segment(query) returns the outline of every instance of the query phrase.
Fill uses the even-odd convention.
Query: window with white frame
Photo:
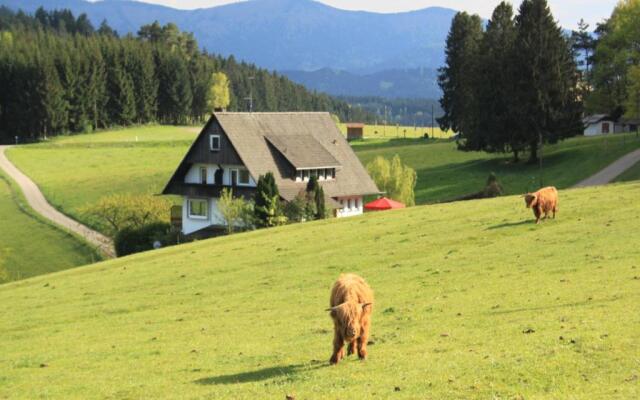
[[[189,199],[188,204],[189,217],[196,219],[208,219],[208,201],[205,199]]]
[[[210,150],[213,151],[219,151],[221,147],[221,140],[220,135],[215,135],[213,134],[209,136],[210,140]]]
[[[237,184],[240,185],[249,185],[250,183],[250,174],[248,170],[244,169],[240,170],[239,171],[238,176],[238,180]]]

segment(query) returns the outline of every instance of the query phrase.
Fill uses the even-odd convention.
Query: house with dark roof
[[[259,176],[272,172],[283,201],[291,201],[305,188],[310,177],[316,177],[324,191],[327,208],[332,209],[336,218],[363,214],[363,196],[379,194],[379,190],[328,113],[306,112],[282,113],[248,113],[216,112],[210,119],[195,140],[161,194],[182,196],[184,200],[182,210],[182,231],[186,235],[224,225],[224,221],[218,209],[217,203],[223,188],[233,189],[234,195],[252,199]]]
[[[584,134],[586,136],[593,136],[614,133],[623,133],[636,132],[640,126],[640,118],[623,118],[615,119],[608,115],[604,114],[597,114],[588,116],[583,119],[583,123],[585,127]]]
[[[615,126],[615,122],[610,116],[603,114],[597,114],[588,116],[583,119],[584,131],[584,136],[593,136],[614,133]]]

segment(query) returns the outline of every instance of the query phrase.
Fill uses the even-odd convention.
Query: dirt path
[[[640,148],[624,156],[594,175],[578,183],[573,187],[583,187],[604,185],[611,182],[617,177],[640,161]]]
[[[100,249],[100,251],[109,257],[114,257],[115,253],[113,243],[111,239],[85,226],[61,213],[49,204],[35,183],[28,177],[20,171],[6,158],[5,150],[11,146],[0,146],[0,168],[16,182],[23,192],[30,206],[38,213],[55,224],[73,232],[81,236],[90,243]]]

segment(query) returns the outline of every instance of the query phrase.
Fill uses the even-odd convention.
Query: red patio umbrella
[[[407,207],[402,203],[383,197],[381,198],[376,200],[369,203],[364,206],[365,209],[371,211],[381,211],[393,209],[399,209]]]

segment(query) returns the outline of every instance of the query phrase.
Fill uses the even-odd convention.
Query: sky
[[[439,6],[478,14],[484,18],[489,18],[494,8],[499,4],[501,0],[319,0],[323,3],[338,8],[352,10],[362,10],[385,13],[406,11],[435,6]],[[619,0],[549,0],[554,15],[560,22],[563,27],[569,29],[574,29],[581,17],[594,28],[596,23],[608,17]],[[171,7],[186,9],[203,8],[235,2],[243,0],[141,0],[148,3],[160,4]],[[520,0],[512,0],[513,4],[519,5]]]

